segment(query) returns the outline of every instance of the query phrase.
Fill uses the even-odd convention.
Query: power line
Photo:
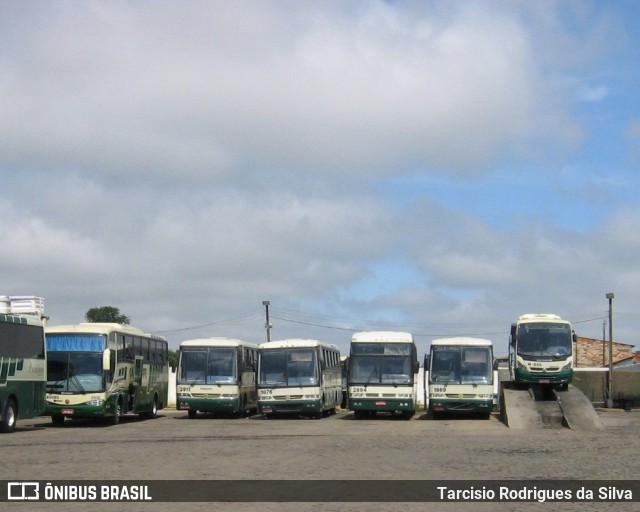
[[[155,331],[156,334],[162,334],[187,331],[246,320],[256,321],[261,320],[261,313],[252,312],[235,318],[221,320],[199,325],[167,330]],[[320,328],[327,329],[351,332],[357,332],[371,330],[371,325],[369,328],[361,327],[346,327],[296,319],[272,314],[271,318],[277,319],[286,322]],[[421,333],[412,333],[416,337],[425,337],[429,338],[467,336],[495,336],[508,334],[510,330],[497,330],[495,331],[469,332]],[[277,308],[277,310],[284,311],[302,316],[332,318],[324,315],[306,314],[283,308]],[[577,321],[573,321],[572,324],[579,324],[598,321],[608,317],[604,315]],[[389,329],[389,326],[379,327],[382,329]],[[459,325],[451,328],[459,328]]]
[[[212,326],[235,322],[246,319],[257,320],[260,318],[258,314],[254,312],[255,313],[248,314],[238,317],[230,319],[222,320],[205,324],[174,329],[169,330],[155,331],[154,334],[162,334],[194,330]]]

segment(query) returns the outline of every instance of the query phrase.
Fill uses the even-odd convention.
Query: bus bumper
[[[303,415],[310,414],[316,414],[321,413],[323,409],[321,399],[317,399],[315,400],[278,400],[258,401],[258,407],[259,413],[264,415],[281,414],[299,414]]]
[[[177,410],[189,411],[210,412],[235,413],[240,412],[240,402],[239,398],[195,398],[178,396],[176,406]]]
[[[115,407],[111,406],[111,404],[105,402],[105,403],[93,405],[94,404],[76,404],[72,406],[48,403],[44,413],[45,416],[59,416],[71,418],[103,418],[109,416],[113,416],[115,413]]]
[[[515,369],[515,381],[517,382],[529,384],[569,384],[572,379],[573,373],[572,369],[557,371],[559,372],[532,372],[519,368]]]
[[[431,412],[464,413],[476,413],[487,414],[491,412],[493,408],[493,399],[485,400],[458,400],[436,399],[431,398],[429,402],[429,408]]]
[[[415,404],[413,399],[359,399],[349,399],[348,402],[349,410],[354,411],[365,411],[369,412],[376,411],[382,412],[409,411],[415,411]]]

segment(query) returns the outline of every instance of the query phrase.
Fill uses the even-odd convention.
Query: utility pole
[[[267,333],[267,342],[271,342],[270,332],[272,325],[270,324],[269,317],[269,311],[270,301],[264,301],[261,303],[265,306],[265,310],[266,320],[265,326]]]
[[[614,297],[614,293],[611,292],[606,294],[606,298],[608,299],[609,309],[608,315],[609,317],[609,361],[608,384],[608,395],[607,408],[613,408],[613,318],[612,301]]]
[[[602,367],[604,368],[606,365],[606,332],[607,320],[605,319],[603,320],[602,333]]]

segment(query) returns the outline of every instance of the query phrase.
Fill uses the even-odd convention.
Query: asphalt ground
[[[640,474],[640,411],[598,410],[605,429],[598,432],[579,432],[556,426],[535,430],[510,430],[494,415],[489,419],[452,417],[434,420],[419,412],[411,421],[385,416],[362,420],[345,411],[319,420],[292,418],[266,420],[259,416],[237,419],[219,418],[202,415],[191,421],[184,412],[164,409],[151,421],[125,416],[117,427],[86,420],[67,421],[63,427],[54,427],[48,417],[19,421],[16,432],[0,436],[1,480],[195,480],[274,480],[280,485],[287,480],[433,480],[489,480],[499,482],[515,480],[637,480]],[[348,503],[340,502],[314,503],[0,503],[0,510],[90,511],[153,510],[289,511],[472,510],[477,512],[499,510],[640,510],[640,503],[460,503],[405,503],[399,495],[398,502]]]

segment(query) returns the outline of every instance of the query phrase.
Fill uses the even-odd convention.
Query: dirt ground
[[[488,420],[452,418],[432,420],[420,414],[410,421],[388,417],[354,421],[352,413],[344,412],[320,420],[302,419],[265,420],[258,416],[242,419],[222,419],[202,416],[190,421],[185,413],[163,409],[155,420],[124,418],[119,426],[109,426],[89,421],[67,421],[63,427],[55,428],[48,418],[20,421],[16,433],[0,436],[2,459],[1,480],[265,480],[495,480],[637,480],[640,473],[640,411],[604,410],[598,411],[606,428],[600,432],[578,432],[563,428],[547,428],[539,430],[510,430],[495,417]],[[81,511],[104,510],[188,510],[368,511],[385,510],[472,510],[476,512],[502,510],[640,510],[639,503],[403,503],[82,503],[16,503],[11,503],[11,510]]]

